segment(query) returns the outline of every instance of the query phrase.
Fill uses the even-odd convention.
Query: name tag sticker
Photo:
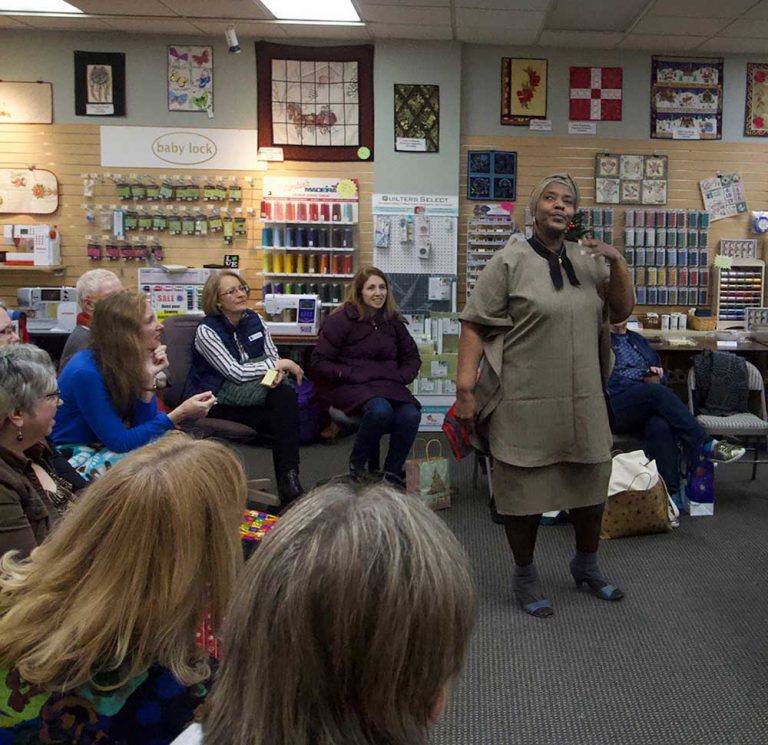
[[[257,332],[248,337],[248,342],[252,342],[259,339],[263,337],[263,333],[261,332]]]

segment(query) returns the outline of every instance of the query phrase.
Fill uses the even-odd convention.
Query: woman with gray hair
[[[65,509],[72,495],[68,485],[56,476],[49,463],[45,439],[50,433],[60,400],[54,368],[47,353],[33,345],[17,344],[0,348],[0,555],[10,550],[19,550],[22,556],[29,554],[47,535],[52,525]]]
[[[525,612],[538,617],[552,616],[552,606],[540,587],[533,558],[541,513],[568,508],[576,539],[576,552],[569,569],[578,588],[583,586],[601,600],[622,600],[624,593],[604,580],[597,561],[601,522],[611,468],[612,440],[604,391],[611,365],[609,320],[625,319],[633,309],[634,297],[627,265],[619,251],[601,241],[586,239],[579,245],[563,238],[579,207],[579,190],[568,173],[547,176],[532,193],[530,203],[534,233],[528,241],[513,239],[484,267],[462,315],[457,382],[456,418],[475,426],[478,445],[493,456],[492,487],[515,563],[514,591]],[[482,358],[485,362],[478,377],[478,368]]]
[[[419,500],[383,484],[364,488],[341,482],[322,486],[294,504],[265,539],[256,556],[247,563],[225,620],[222,663],[202,725],[194,725],[175,741],[178,745],[204,742],[208,745],[427,745],[429,727],[442,713],[450,686],[461,669],[474,618],[474,591],[465,553],[447,526]]]

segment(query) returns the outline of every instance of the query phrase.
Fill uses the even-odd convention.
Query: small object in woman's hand
[[[278,376],[278,370],[274,368],[267,371],[261,380],[261,384],[269,387],[273,386]]]

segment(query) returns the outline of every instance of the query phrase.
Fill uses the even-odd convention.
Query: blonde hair
[[[382,309],[386,318],[394,318],[403,321],[394,298],[392,294],[388,278],[384,272],[376,267],[368,266],[359,269],[352,279],[347,294],[347,301],[354,303],[358,311],[360,318],[367,318],[376,312],[364,302],[362,292],[365,285],[372,276],[380,277],[385,283],[387,295]],[[336,310],[341,310],[342,305]]]
[[[134,291],[124,290],[111,295],[96,303],[90,325],[90,343],[97,366],[101,373],[112,404],[121,416],[128,417],[132,412],[136,400],[143,392],[147,350],[142,346],[141,332],[147,301],[146,295]]]
[[[205,314],[210,316],[221,315],[219,296],[221,282],[223,278],[229,276],[234,277],[243,284],[246,284],[244,280],[240,274],[233,270],[225,269],[210,275],[205,283],[202,294],[202,307]]]
[[[380,484],[360,491],[347,484],[331,484],[315,490],[289,510],[248,563],[229,610],[223,636],[224,656],[203,725],[205,745],[346,745],[381,742],[391,745],[418,745],[427,741],[427,728],[442,687],[460,671],[474,616],[474,592],[464,552],[446,525],[417,499]]]
[[[226,447],[211,440],[197,441],[181,433],[169,433],[157,442],[135,451],[87,489],[41,546],[33,551],[28,561],[18,561],[12,551],[0,559],[0,664],[15,667],[25,681],[63,692],[92,680],[99,672],[118,671],[115,689],[156,663],[169,669],[180,682],[189,686],[210,676],[206,654],[195,646],[195,626],[206,610],[212,610],[214,628],[223,616],[242,557],[238,526],[246,496],[246,482],[241,463]]]

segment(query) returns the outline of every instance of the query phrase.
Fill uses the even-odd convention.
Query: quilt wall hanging
[[[467,162],[467,200],[495,200],[514,201],[516,197],[516,152],[486,151],[468,151]]]
[[[5,214],[11,213],[20,214],[51,214],[57,210],[59,200],[57,179],[54,173],[48,170],[33,168],[1,168],[0,173],[0,213]]]
[[[394,84],[394,111],[395,151],[426,152],[439,152],[439,89],[438,85]]]
[[[623,70],[619,67],[570,67],[569,119],[573,121],[622,121],[622,104]]]
[[[295,46],[256,42],[258,94],[258,138],[260,147],[282,147],[285,160],[334,161],[349,161],[373,159],[373,45],[329,47]]]
[[[723,91],[723,58],[694,59],[679,57],[664,57],[654,56],[652,60],[651,95],[651,138],[672,139],[675,130],[681,128],[692,128],[698,130],[699,138],[708,140],[721,139]]]
[[[745,117],[744,132],[745,136],[755,136],[764,137],[768,136],[768,64],[760,63],[747,63],[747,80],[745,106]]]
[[[597,154],[595,162],[595,202],[599,204],[623,204],[662,205],[667,203],[668,159],[666,155]]]
[[[23,124],[34,123],[49,124],[53,122],[52,109],[52,84],[46,82],[0,81],[0,123],[14,123]]]
[[[546,118],[547,106],[547,59],[502,58],[501,65],[501,125],[528,126],[531,120]]]
[[[74,55],[75,75],[75,113],[79,116],[124,116],[126,112],[126,93],[125,54],[75,51]]]
[[[700,181],[700,188],[705,209],[710,213],[710,220],[715,221],[738,215],[747,211],[747,206],[743,181],[739,173],[723,174],[718,174],[714,176]]]
[[[213,111],[213,46],[192,46],[172,45],[167,47],[167,69],[168,111]]]

